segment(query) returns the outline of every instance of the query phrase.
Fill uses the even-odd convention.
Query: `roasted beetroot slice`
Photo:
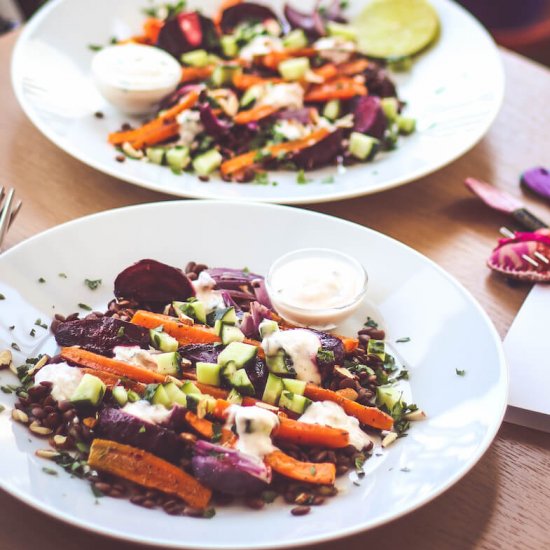
[[[106,356],[112,356],[114,346],[138,346],[147,350],[149,343],[149,331],[143,327],[117,319],[108,317],[93,319],[87,319],[70,321],[60,324],[55,333],[56,342],[61,346],[79,346],[86,350]]]
[[[274,12],[266,6],[250,2],[243,2],[232,6],[224,10],[221,18],[220,27],[224,34],[230,34],[241,22],[250,21],[262,22],[271,19],[277,21],[281,26],[281,22]]]
[[[384,134],[387,127],[387,121],[381,106],[380,99],[374,96],[361,96],[355,100],[354,115],[354,131],[367,134],[380,140],[384,137]]]
[[[151,259],[143,259],[122,271],[115,280],[114,287],[114,293],[117,298],[123,298],[131,300],[135,300],[141,304],[165,305],[175,300],[185,300],[195,295],[195,291],[191,282],[181,270]]]
[[[284,8],[284,14],[291,27],[301,29],[311,38],[314,39],[319,37],[325,35],[325,26],[321,16],[316,9],[309,13],[302,12],[295,9],[287,3]]]
[[[332,162],[342,150],[342,129],[337,129],[320,141],[311,146],[301,150],[289,159],[296,164],[300,168],[307,170],[326,165]]]
[[[142,420],[119,409],[111,408],[105,408],[100,412],[95,431],[97,436],[139,448],[171,461],[175,461],[181,456],[182,446],[176,434],[165,428]]]

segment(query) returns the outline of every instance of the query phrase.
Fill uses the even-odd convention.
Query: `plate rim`
[[[56,6],[70,0],[51,0],[39,9],[26,24],[17,39],[11,56],[10,77],[12,87],[18,103],[27,117],[39,132],[57,147],[73,158],[99,172],[114,178],[119,182],[133,185],[157,192],[184,198],[224,200],[234,202],[251,202],[294,205],[301,204],[313,204],[350,199],[380,193],[415,181],[441,170],[469,152],[485,137],[501,110],[504,100],[506,88],[506,78],[502,59],[497,44],[482,24],[462,6],[450,0],[439,0],[458,10],[488,39],[495,55],[495,65],[498,69],[499,77],[498,95],[493,102],[492,111],[488,114],[484,125],[480,127],[474,140],[459,149],[442,163],[411,172],[408,176],[391,179],[372,190],[364,189],[354,189],[327,195],[318,192],[302,197],[287,195],[269,197],[220,197],[216,191],[210,191],[206,185],[204,191],[183,191],[167,190],[145,178],[120,173],[117,165],[113,163],[113,167],[89,157],[83,158],[80,150],[56,135],[34,112],[31,102],[28,103],[16,74],[22,47],[28,38]],[[197,178],[193,175],[183,173],[182,178]]]
[[[319,535],[303,540],[290,541],[281,545],[275,541],[255,545],[254,549],[261,550],[284,548],[292,548],[344,539],[360,533],[365,533],[399,519],[419,509],[440,496],[468,474],[484,455],[494,440],[503,421],[506,409],[509,390],[509,371],[501,339],[490,317],[475,297],[457,278],[428,257],[409,246],[381,232],[341,218],[322,213],[289,206],[244,201],[204,200],[184,201],[178,200],[154,202],[122,207],[99,212],[71,220],[43,231],[19,243],[5,252],[0,257],[0,264],[29,244],[69,227],[104,217],[114,216],[121,211],[133,211],[168,208],[177,205],[181,208],[195,208],[195,205],[224,204],[231,206],[238,204],[247,208],[271,210],[290,210],[299,211],[302,215],[320,218],[330,218],[341,225],[356,227],[389,241],[425,261],[456,288],[460,293],[475,309],[488,328],[498,352],[498,360],[503,389],[502,402],[494,423],[487,431],[471,459],[437,489],[425,496],[420,497],[396,513],[385,515],[367,526],[360,523],[355,526],[341,529],[337,533]],[[142,545],[155,545],[161,548],[200,550],[236,550],[244,546],[235,544],[223,545],[203,543],[199,546],[191,546],[173,542],[139,538],[135,535],[118,532],[109,528],[103,530],[80,519],[68,516],[63,512],[48,509],[47,504],[40,502],[16,488],[8,487],[0,475],[0,487],[9,494],[38,511],[65,523],[95,534]]]

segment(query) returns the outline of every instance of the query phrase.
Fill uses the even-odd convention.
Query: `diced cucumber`
[[[352,132],[349,142],[349,151],[352,155],[361,160],[367,160],[376,149],[379,143],[377,139],[358,132]]]
[[[77,406],[97,406],[102,400],[105,393],[106,387],[102,380],[97,377],[87,373],[83,375],[83,376],[75,390],[71,396],[70,401]]]
[[[236,65],[231,65],[227,64],[225,65],[221,64],[216,66],[212,74],[211,79],[213,85],[217,87],[225,86],[231,84],[234,76],[236,72],[241,70],[240,66]]]
[[[279,406],[294,412],[298,414],[303,414],[309,405],[311,405],[312,401],[302,395],[296,394],[289,391],[283,390],[283,391],[279,400]]]
[[[139,401],[141,398],[141,396],[136,392],[132,390],[127,390],[128,402],[133,403]]]
[[[147,388],[144,397],[144,399],[148,400],[151,404],[158,405],[164,405],[167,409],[171,407],[172,403],[165,389],[162,384],[151,384],[147,386]]]
[[[169,382],[163,386],[166,393],[169,399],[170,399],[171,405],[177,404],[186,407],[187,405],[187,400],[186,396],[174,382]]]
[[[397,125],[399,133],[403,135],[410,135],[415,131],[416,127],[416,121],[414,118],[397,116]]]
[[[283,374],[281,375],[295,374],[294,368],[292,367],[289,359],[283,350],[279,350],[275,355],[266,356],[266,363],[269,371],[275,374]]]
[[[113,397],[121,408],[122,407],[128,402],[128,393],[124,387],[120,385],[116,385],[112,390],[112,393]]]
[[[223,54],[225,57],[232,58],[236,57],[238,53],[238,44],[236,38],[232,35],[223,35],[220,39]]]
[[[326,22],[326,29],[329,36],[341,37],[342,38],[351,41],[357,41],[357,33],[356,29],[349,25],[331,21]]]
[[[209,55],[207,51],[203,49],[198,49],[182,54],[180,58],[183,64],[195,67],[206,67],[209,63]]]
[[[185,316],[190,317],[200,323],[206,324],[206,312],[204,303],[198,300],[192,300],[194,301],[180,302],[176,301],[172,302],[172,306],[178,315],[181,314]]]
[[[302,29],[295,29],[291,31],[286,35],[282,38],[284,48],[295,49],[304,48],[308,45],[308,41],[307,37],[305,33]]]
[[[151,162],[155,164],[162,165],[165,157],[166,149],[162,147],[147,147],[146,150],[146,156]]]
[[[296,57],[280,62],[278,66],[278,69],[282,77],[286,80],[293,81],[302,79],[310,68],[309,58],[305,57]]]
[[[150,329],[150,336],[151,344],[157,349],[164,352],[174,352],[178,350],[179,345],[177,340],[168,334],[164,332],[161,329],[157,328],[155,329]]]
[[[197,362],[196,365],[196,369],[197,381],[200,383],[216,386],[220,386],[221,384],[220,372],[221,368],[219,364],[215,363]]]
[[[162,374],[170,375],[175,376],[180,372],[181,365],[180,364],[181,359],[179,354],[176,352],[168,352],[153,356],[157,364],[157,371]]]
[[[385,361],[385,344],[383,340],[376,340],[370,339],[367,344],[367,354],[372,354],[376,355],[383,361]]]
[[[256,346],[239,342],[232,342],[222,351],[218,357],[218,364],[223,366],[229,363],[234,363],[237,369],[243,368],[248,362],[255,358],[258,350]]]
[[[279,330],[278,323],[273,320],[265,319],[260,322],[258,329],[262,339],[270,335]]]
[[[245,369],[240,369],[235,372],[231,378],[230,382],[233,387],[242,395],[254,396],[255,392],[255,389],[248,376]]]
[[[231,384],[231,380],[234,374],[239,370],[237,366],[234,361],[230,361],[225,364],[220,366],[220,374],[221,378],[226,386]]]
[[[196,157],[193,161],[193,167],[196,173],[201,176],[206,176],[210,174],[214,171],[222,164],[223,158],[221,154],[216,149],[212,149]]]
[[[194,394],[202,394],[201,390],[192,382],[188,380],[183,383],[183,384],[180,389],[183,393],[187,395]]]
[[[221,341],[223,345],[227,345],[233,342],[243,342],[245,338],[244,334],[238,327],[226,324],[222,324],[220,335]]]
[[[185,169],[189,164],[191,160],[188,147],[179,145],[166,149],[166,161],[169,167],[174,170],[179,171]]]
[[[240,106],[244,108],[251,106],[258,98],[261,89],[257,86],[253,86],[246,90],[243,94],[240,101]]]
[[[387,97],[380,100],[380,104],[384,112],[384,113],[388,120],[393,122],[396,121],[399,115],[399,103],[396,97]]]
[[[377,391],[377,403],[380,405],[384,405],[391,411],[395,405],[402,400],[402,391],[401,391],[394,387],[388,386],[379,386],[376,391]]]
[[[211,53],[209,53],[208,56],[208,64],[211,65],[215,65],[219,64],[223,62],[222,58],[215,54]]]
[[[279,377],[269,373],[265,387],[262,397],[262,401],[274,405],[276,405],[279,399],[284,388],[283,384],[283,380]]]
[[[210,396],[205,395],[193,394],[187,394],[187,408],[202,418],[214,410],[216,404],[216,400]]]
[[[220,309],[216,310],[215,316],[215,320],[219,320],[226,324],[233,325],[237,324],[238,318],[234,307],[228,307],[230,308]]]
[[[340,100],[334,99],[327,102],[323,110],[323,116],[328,119],[332,121],[336,120],[340,115]]]
[[[288,378],[284,378],[282,379],[284,390],[299,395],[303,395],[305,391],[306,386],[306,382],[301,380],[294,379]]]
[[[243,398],[241,394],[234,388],[233,387],[230,392],[226,399],[229,403],[239,405],[241,405]]]

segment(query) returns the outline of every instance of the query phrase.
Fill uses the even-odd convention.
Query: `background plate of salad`
[[[465,10],[449,0],[415,1],[385,0],[313,3],[237,3],[211,0],[163,5],[138,0],[96,1],[92,10],[85,0],[53,0],[40,10],[23,31],[13,56],[12,80],[19,103],[39,130],[66,152],[102,172],[143,187],[184,197],[234,199],[295,204],[336,200],[377,192],[408,182],[435,171],[465,153],[481,139],[496,116],[503,98],[504,77],[497,49],[488,34]],[[129,115],[103,99],[92,73],[92,61],[112,48],[127,48],[129,39],[137,40],[139,46],[158,46],[170,54],[182,76],[177,90],[146,116]]]
[[[16,398],[12,391],[0,392],[2,448],[0,487],[39,510],[77,526],[122,539],[174,548],[279,548],[331,540],[378,526],[420,507],[448,489],[470,470],[489,446],[501,422],[507,398],[507,373],[500,341],[487,316],[466,290],[434,263],[400,243],[374,231],[324,215],[279,206],[205,201],[176,202],[143,205],[106,212],[65,224],[33,238],[5,253],[1,258],[0,346],[11,350],[16,366],[41,352],[55,353],[56,345],[49,327],[55,314],[104,309],[113,295],[113,281],[121,270],[139,259],[149,257],[182,268],[189,259],[209,265],[248,267],[252,273],[265,274],[274,259],[295,248],[320,246],[340,250],[358,259],[370,273],[366,306],[338,330],[353,335],[371,316],[386,330],[386,339],[400,364],[406,365],[411,395],[428,415],[386,449],[377,450],[365,464],[365,475],[359,477],[352,470],[338,481],[339,494],[300,518],[289,513],[289,506],[279,499],[257,511],[238,504],[217,507],[216,515],[208,519],[167,515],[161,510],[142,509],[125,500],[95,495],[88,484],[34,453],[47,446],[44,438],[31,437],[25,426],[12,420],[11,413]],[[0,371],[0,385],[8,390],[18,379],[7,369]],[[201,238],[190,237],[196,227]]]

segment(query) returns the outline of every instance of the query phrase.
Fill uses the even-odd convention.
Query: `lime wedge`
[[[358,32],[359,51],[365,55],[378,58],[398,58],[413,55],[428,46],[437,37],[439,26],[438,16],[434,8],[425,0],[373,0],[352,23]]]

